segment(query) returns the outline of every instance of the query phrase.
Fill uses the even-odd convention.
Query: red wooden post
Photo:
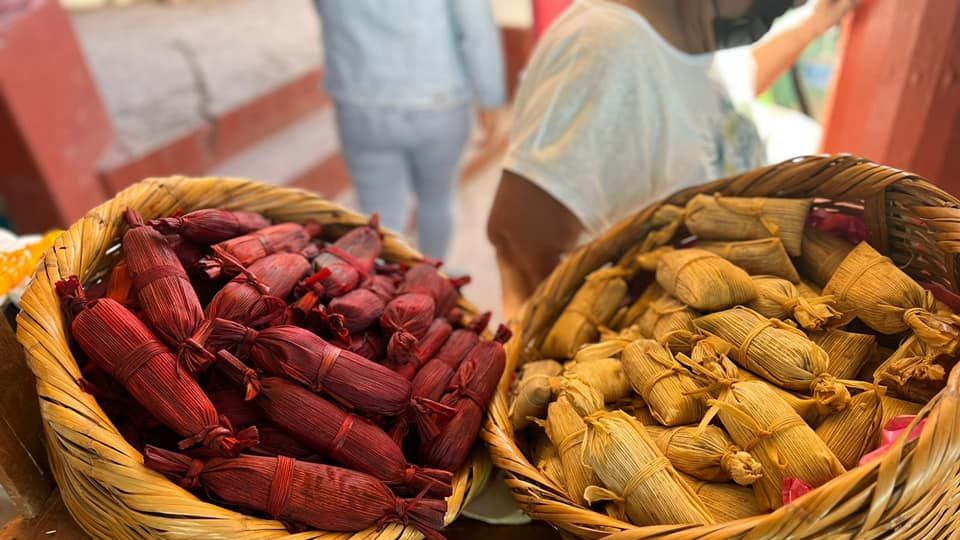
[[[0,189],[9,215],[18,232],[31,232],[68,224],[105,199],[105,195],[96,174],[98,158],[112,138],[111,125],[89,73],[68,16],[57,0],[0,0]]]
[[[823,150],[827,152],[849,152],[859,154],[879,162],[921,174],[952,193],[960,195],[960,3],[955,0],[912,0],[908,2],[868,0],[847,23],[841,45],[842,55],[825,114]]]
[[[546,30],[555,18],[572,3],[572,0],[533,0],[534,29],[535,35],[535,39],[538,39]]]

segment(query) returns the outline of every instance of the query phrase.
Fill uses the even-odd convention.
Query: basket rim
[[[616,262],[629,246],[639,244],[654,228],[645,225],[657,209],[666,204],[682,205],[697,193],[721,193],[738,196],[817,196],[812,192],[823,177],[830,183],[828,199],[863,201],[868,222],[887,226],[886,211],[894,194],[897,204],[903,204],[901,193],[887,193],[897,187],[918,192],[916,199],[926,202],[913,208],[937,236],[937,246],[945,254],[947,272],[955,272],[951,260],[960,249],[949,244],[951,231],[960,236],[960,231],[936,220],[960,219],[960,201],[919,176],[848,154],[801,157],[681,190],[630,215],[566,257],[540,285],[509,324],[515,336],[507,346],[507,366],[488,413],[482,434],[495,466],[504,469],[513,498],[533,519],[542,519],[566,533],[585,538],[611,537],[618,539],[668,538],[678,540],[769,537],[816,538],[828,531],[817,526],[859,515],[858,528],[863,537],[875,537],[880,529],[889,532],[888,522],[910,523],[903,500],[922,506],[926,493],[917,493],[916,478],[933,482],[934,472],[911,466],[912,460],[936,455],[940,486],[960,481],[960,467],[949,464],[960,457],[960,438],[954,429],[960,392],[960,365],[950,371],[946,388],[924,406],[914,423],[928,419],[919,439],[909,444],[900,439],[882,459],[851,470],[785,506],[763,515],[706,526],[672,525],[640,526],[621,521],[572,502],[559,488],[537,470],[515,442],[508,412],[510,384],[519,365],[539,357],[533,350],[559,312],[590,270],[598,268],[602,262]],[[960,518],[946,518],[943,527],[956,532]],[[886,247],[887,238],[871,234],[870,241]],[[956,277],[950,274],[946,279],[956,292]]]
[[[139,210],[146,219],[172,214],[171,209],[186,211],[209,207],[258,211],[278,221],[315,221],[335,229],[366,225],[370,218],[303,189],[268,184],[245,178],[172,176],[148,178],[127,188],[91,210],[65,230],[45,254],[23,296],[17,320],[17,338],[25,350],[29,367],[35,376],[50,464],[70,514],[87,533],[100,538],[133,538],[169,534],[175,537],[244,538],[344,538],[389,540],[422,538],[422,534],[411,526],[393,525],[351,533],[315,531],[291,534],[277,521],[253,517],[202,500],[143,465],[143,455],[126,441],[92,396],[83,392],[78,383],[81,373],[70,348],[69,328],[61,312],[52,284],[75,273],[85,283],[110,260],[111,247],[118,245],[126,226],[121,214],[128,207]],[[452,524],[464,507],[484,486],[490,473],[489,458],[476,447],[469,461],[456,473],[444,525]],[[395,262],[414,262],[424,257],[393,231],[382,229],[384,237],[383,257]],[[477,310],[461,295],[461,307],[471,314]]]

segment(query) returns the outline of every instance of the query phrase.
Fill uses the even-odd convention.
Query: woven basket
[[[562,262],[539,288],[513,323],[514,338],[508,345],[507,366],[483,432],[495,465],[506,471],[508,484],[516,500],[531,517],[549,522],[562,532],[584,538],[597,538],[613,534],[616,539],[735,539],[785,538],[791,539],[950,538],[958,529],[960,498],[960,419],[957,415],[960,368],[951,371],[946,389],[934,398],[920,415],[928,420],[917,442],[896,445],[883,459],[851,471],[770,514],[709,526],[634,526],[576,504],[530,463],[515,443],[508,413],[507,390],[516,368],[537,357],[545,335],[587,274],[608,262],[616,262],[651,232],[650,217],[665,202],[681,206],[698,193],[744,196],[791,197],[818,197],[817,206],[827,206],[861,214],[869,227],[869,242],[920,281],[934,281],[957,291],[956,253],[960,252],[960,201],[917,176],[852,156],[815,156],[799,158],[684,190],[625,219]]]
[[[202,501],[143,465],[143,456],[128,444],[92,397],[79,388],[80,369],[71,351],[68,328],[53,286],[59,280],[76,274],[86,283],[104,274],[118,258],[117,244],[127,227],[121,213],[127,208],[136,209],[147,219],[209,207],[261,212],[272,220],[321,223],[325,236],[337,237],[356,226],[367,224],[367,218],[301,190],[272,186],[241,179],[172,177],[146,180],[129,188],[87,214],[64,233],[48,251],[22,301],[18,324],[18,338],[26,351],[30,367],[35,375],[51,466],[67,508],[83,529],[92,536],[107,539],[162,538],[255,539],[417,539],[423,536],[413,528],[396,525],[352,534],[313,531],[290,535],[280,522],[251,517]],[[489,457],[479,447],[468,464],[455,475],[445,523],[452,523],[468,500],[483,488],[490,471]],[[383,257],[394,262],[412,262],[422,256],[389,231],[385,231]],[[473,308],[463,300],[464,309],[473,313]]]

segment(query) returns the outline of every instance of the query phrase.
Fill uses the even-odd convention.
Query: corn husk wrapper
[[[656,273],[657,281],[664,290],[679,301],[698,311],[717,311],[748,302],[756,298],[756,289],[747,272],[719,256],[708,251],[697,249],[668,250],[659,256]]]
[[[816,429],[816,433],[826,444],[846,469],[856,468],[861,457],[876,447],[882,427],[883,411],[881,396],[884,391],[875,389],[863,392],[853,397],[849,406],[843,411],[827,417]]]
[[[533,418],[543,418],[546,414],[548,406],[559,390],[559,378],[542,375],[533,375],[522,379],[517,387],[515,395],[510,405],[509,414],[514,430],[521,430],[528,426]]]
[[[836,296],[839,307],[849,315],[854,315],[871,328],[883,334],[896,334],[910,330],[927,346],[929,355],[954,354],[960,349],[960,330],[955,316],[935,313],[941,308],[931,293],[922,287],[885,257],[865,242],[861,242],[842,262],[824,289],[824,293]]]
[[[779,237],[737,242],[699,242],[697,247],[717,254],[753,275],[773,275],[787,280],[793,283],[800,283],[800,277],[783,244]]]
[[[851,379],[855,378],[863,366],[869,359],[876,349],[876,337],[872,335],[848,332],[836,329],[831,329],[826,331],[810,333],[810,339],[819,346],[828,354],[829,360],[827,371],[839,379]]]
[[[723,523],[761,514],[765,511],[759,505],[753,489],[731,483],[716,483],[703,481],[686,474],[680,473],[681,478],[690,486],[713,518],[718,523]]]
[[[924,406],[920,404],[903,400],[883,394],[880,397],[882,412],[881,429],[887,425],[889,421],[898,416],[908,416],[917,415]],[[880,444],[880,436],[879,432],[876,444]]]
[[[622,351],[628,344],[642,337],[638,326],[630,326],[615,333],[606,331],[601,331],[599,341],[595,343],[584,344],[577,351],[572,360],[578,363],[601,359],[612,358],[619,358]]]
[[[702,417],[706,409],[702,397],[688,394],[700,389],[687,370],[676,361],[669,349],[653,340],[638,340],[628,346],[622,353],[623,368],[632,387],[646,402],[653,417],[663,425],[674,426],[695,423]]]
[[[689,231],[702,239],[734,241],[779,237],[787,251],[792,257],[801,255],[804,226],[812,201],[811,199],[761,198],[726,197],[700,194],[692,198],[686,205],[685,225]]]
[[[561,363],[554,360],[545,359],[527,362],[520,367],[517,379],[518,384],[524,380],[524,379],[540,375],[549,377],[558,376],[562,373],[563,367]]]
[[[803,234],[803,248],[798,261],[798,267],[802,275],[811,280],[820,287],[826,286],[840,264],[854,246],[845,240],[807,226]]]
[[[824,394],[828,393],[836,395],[837,410],[841,410],[849,400],[849,393],[843,385],[827,372],[829,358],[824,350],[808,339],[803,332],[777,319],[769,319],[748,308],[739,306],[732,309],[703,316],[696,320],[697,326],[703,331],[718,336],[734,346],[732,356],[743,367],[786,389]]]
[[[574,375],[560,379],[557,397],[562,397],[567,400],[577,413],[582,417],[589,415],[604,408],[604,396],[596,389]]]
[[[726,433],[718,426],[708,424],[702,432],[695,426],[685,426],[670,428],[647,426],[647,430],[658,446],[678,471],[708,482],[727,482],[732,480],[742,486],[751,485],[763,475],[763,469],[759,462],[749,453],[736,446]]]
[[[586,425],[581,415],[570,402],[566,396],[559,398],[548,406],[548,412],[544,427],[548,436],[557,449],[562,469],[562,476],[564,481],[561,485],[566,491],[567,496],[573,501],[582,505],[586,504],[584,493],[588,486],[595,485],[599,481],[591,465],[581,458],[581,449],[584,440]]]
[[[587,276],[583,285],[574,296],[547,335],[542,347],[542,356],[556,358],[571,358],[582,344],[596,341],[599,332],[598,328],[607,325],[610,319],[616,312],[627,292],[628,287],[624,277],[628,275],[627,271],[618,267],[600,268]]]
[[[797,394],[781,388],[746,370],[739,370],[739,378],[743,381],[752,381],[761,382],[765,384],[796,412],[809,426],[815,426],[819,424],[821,418],[828,416],[834,412],[829,402],[825,403],[819,402],[816,398]]]
[[[600,500],[614,500],[623,504],[625,513],[631,522],[639,526],[661,524],[713,524],[713,518],[649,436],[642,425],[626,413],[601,411],[586,417],[587,432],[583,447],[583,456],[596,472],[606,489],[594,486],[587,490],[587,499],[592,502]]]
[[[800,295],[801,296],[807,298],[815,298],[823,296],[822,289],[821,287],[813,283],[803,280],[795,285]]]
[[[801,295],[797,287],[789,281],[781,278],[770,276],[754,276],[753,280],[757,290],[757,298],[745,305],[766,317],[783,319],[791,318],[797,321],[801,327],[807,330],[819,330],[836,325],[842,321],[843,314],[834,307],[835,299],[830,296],[823,296],[814,298]]]
[[[894,353],[875,369],[873,377],[875,383],[886,387],[893,394],[918,403],[925,403],[943,389],[946,383],[946,370],[929,351],[928,347],[916,336],[909,336]]]
[[[619,318],[611,322],[612,328],[625,328],[637,324],[652,302],[665,295],[665,291],[654,280],[644,291],[631,305],[626,307],[621,313]]]
[[[535,465],[540,472],[558,488],[563,487],[562,467],[557,449],[543,430],[537,430],[531,434],[529,455],[531,464]]]
[[[631,385],[624,372],[624,367],[621,361],[615,358],[602,358],[593,360],[568,362],[565,366],[563,377],[575,377],[600,392],[606,402],[615,402],[629,395],[631,390]]]
[[[645,337],[654,339],[662,343],[669,342],[671,337],[680,335],[684,333],[696,333],[696,328],[693,322],[697,317],[697,313],[671,296],[665,294],[651,303],[649,307],[638,320],[637,325],[641,334]]]

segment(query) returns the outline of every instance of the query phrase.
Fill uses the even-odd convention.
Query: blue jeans
[[[383,226],[398,232],[404,231],[409,218],[411,189],[416,198],[416,218],[418,243],[421,251],[431,257],[442,259],[447,253],[454,224],[455,193],[461,158],[471,133],[472,119],[470,107],[465,105],[446,109],[402,109],[358,106],[338,101],[336,111],[341,147],[352,177],[361,210],[366,213],[379,212]]]

